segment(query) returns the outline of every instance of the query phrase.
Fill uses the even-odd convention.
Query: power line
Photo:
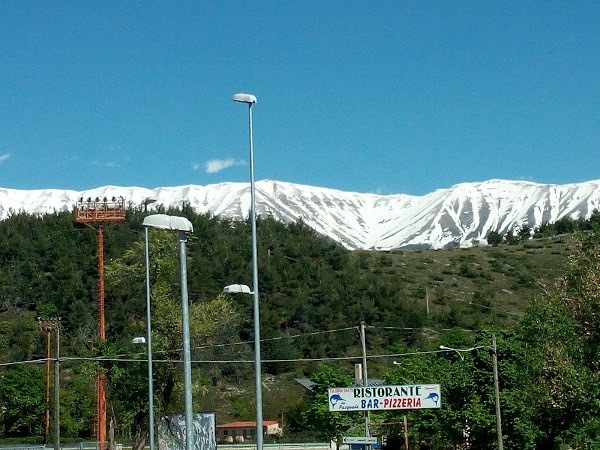
[[[403,327],[381,326],[375,326],[367,325],[367,328],[372,329],[387,329],[394,330],[417,331],[457,331],[472,332],[476,332],[477,330],[470,329],[450,328],[441,328],[439,329],[427,327],[419,327],[421,328],[413,327]]]
[[[111,357],[102,355],[93,357],[61,357],[59,361],[83,361],[100,362],[104,361],[109,362],[147,362],[147,358],[133,358],[129,357],[125,354],[121,354]],[[262,359],[262,362],[272,363],[321,361],[348,360],[362,359],[362,355],[353,356],[308,358],[282,359]],[[285,336],[280,336],[272,338],[261,339],[261,342],[275,341],[283,339],[293,339],[322,334],[329,334],[333,333],[354,330],[358,330],[356,326],[337,329],[318,331]],[[443,328],[439,329],[427,327],[416,328],[412,327],[374,326],[366,325],[370,329],[400,330],[409,331],[453,331],[458,330],[472,333],[478,331],[470,329]],[[384,358],[388,358],[435,353],[439,353],[440,350],[426,351],[371,355],[367,355],[367,359]],[[197,364],[240,363],[254,363],[254,360],[193,360],[192,362]],[[232,343],[225,343],[194,347],[194,349],[207,349],[250,344],[255,341],[251,340],[249,341],[240,341]],[[42,359],[18,361],[4,363],[0,363],[0,367],[5,366],[24,364],[39,364],[47,362],[48,358],[40,358]],[[183,360],[177,359],[152,360],[158,363],[179,363]],[[183,351],[179,347],[178,349],[158,350],[153,353],[160,354]],[[143,354],[139,351],[138,355]]]
[[[363,358],[362,354],[353,356],[331,357],[309,358],[279,359],[262,359],[261,362],[272,363],[306,362],[319,361],[354,360],[359,360]],[[61,357],[60,362],[77,361],[102,362],[147,362],[147,359],[108,357],[102,355],[97,357]],[[398,357],[431,354],[446,352],[445,350],[434,350],[430,351],[424,351],[370,355],[365,357],[369,359]],[[199,364],[215,364],[254,363],[254,359],[250,360],[192,360],[192,363]],[[47,360],[46,359],[19,361],[0,364],[1,366],[5,366],[21,364],[42,363]],[[152,359],[156,363],[182,363],[182,359]]]
[[[46,358],[42,358],[42,359],[31,360],[17,361],[5,363],[0,363],[0,367],[10,366],[12,365],[33,364],[38,364],[45,363],[50,359]],[[49,360],[53,361],[57,359],[55,358],[51,359]]]

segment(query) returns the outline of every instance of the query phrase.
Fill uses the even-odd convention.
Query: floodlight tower
[[[88,197],[85,201],[81,197],[75,207],[75,221],[95,229],[97,233],[98,300],[98,339],[102,341],[106,340],[104,305],[104,256],[103,233],[103,224],[125,221],[125,199],[121,196],[117,198],[113,197],[109,200],[105,197],[101,199],[97,197],[93,199]],[[103,371],[99,369],[96,379],[96,391],[97,401],[95,425],[95,435],[98,440],[100,450],[106,449],[107,436],[106,403],[106,376]]]

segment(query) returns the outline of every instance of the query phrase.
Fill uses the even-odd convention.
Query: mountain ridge
[[[358,193],[271,180],[256,181],[256,211],[259,216],[270,216],[277,220],[288,223],[300,220],[320,234],[328,237],[349,249],[374,249],[378,250],[432,248],[442,248],[452,245],[468,246],[475,240],[483,241],[491,230],[503,233],[523,225],[533,228],[545,222],[553,222],[566,216],[574,218],[588,218],[595,209],[600,209],[600,180],[566,184],[544,184],[527,181],[493,180],[461,183],[423,195]],[[124,187],[111,185],[80,191],[61,189],[23,190],[0,188],[0,221],[13,213],[24,212],[35,215],[73,210],[78,198],[123,196],[130,207],[139,207],[147,196],[158,200],[150,206],[180,207],[185,204],[197,212],[234,220],[246,220],[250,209],[250,184],[242,182],[224,182],[204,186],[192,184],[151,189],[136,186]]]

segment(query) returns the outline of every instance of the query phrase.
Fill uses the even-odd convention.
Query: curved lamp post
[[[451,351],[455,352],[464,360],[462,353],[469,352],[479,349],[489,349],[492,354],[492,362],[493,376],[495,400],[496,419],[497,437],[498,449],[503,450],[502,426],[501,423],[501,412],[499,394],[499,380],[498,371],[497,350],[495,334],[492,334],[492,342],[490,346],[478,346],[465,349],[458,349],[442,345],[438,348],[443,351]]]
[[[251,292],[243,292],[253,294],[254,324],[254,342],[255,364],[255,386],[256,408],[256,436],[257,450],[263,450],[263,436],[262,432],[263,426],[261,371],[260,336],[259,302],[258,291],[257,243],[256,222],[255,191],[254,168],[253,124],[252,119],[252,106],[257,103],[257,98],[251,94],[238,93],[232,96],[232,100],[238,102],[248,104],[249,122],[249,141],[251,208],[252,248],[253,284]]]
[[[178,216],[172,216],[164,214],[153,214],[145,217],[143,223],[147,233],[148,227],[167,230],[176,231],[178,235],[180,262],[180,274],[182,317],[183,353],[184,389],[185,411],[186,439],[185,446],[186,450],[193,450],[194,435],[192,397],[191,368],[188,298],[187,283],[186,248],[187,234],[193,232],[193,227],[190,221],[186,218]],[[150,340],[150,329],[148,326],[148,337]],[[148,339],[148,346],[150,349],[150,342]],[[148,251],[147,245],[145,250]],[[152,436],[153,430],[150,431]]]
[[[257,354],[256,348],[260,343],[260,334],[257,330],[256,324],[254,336],[255,342],[255,366],[258,367],[257,373],[256,394],[257,403],[256,406],[256,429],[257,449],[262,448],[263,444],[262,401],[260,403],[262,387],[260,383],[260,347]],[[222,292],[230,294],[240,294],[253,295],[256,293],[251,290],[249,286],[242,284],[233,284],[224,287]],[[260,438],[260,444],[258,443]]]

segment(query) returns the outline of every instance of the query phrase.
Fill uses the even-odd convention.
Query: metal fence
[[[308,442],[306,443],[286,443],[264,444],[263,447],[270,450],[331,450],[330,443]],[[0,444],[0,450],[54,450],[54,444],[43,445],[37,444]],[[61,443],[61,450],[99,450],[98,442],[80,442],[78,443]],[[217,447],[220,450],[256,450],[256,444],[218,444]],[[115,444],[116,450],[132,450],[130,445]]]
[[[44,445],[42,444],[0,444],[0,450],[54,450],[54,443]],[[93,441],[91,442],[67,443],[61,443],[61,450],[97,450],[99,447],[98,442]]]
[[[306,443],[285,443],[267,444],[263,444],[264,449],[281,450],[330,450],[330,443],[314,443],[308,442]],[[256,450],[256,444],[218,444],[217,447],[220,450]]]

